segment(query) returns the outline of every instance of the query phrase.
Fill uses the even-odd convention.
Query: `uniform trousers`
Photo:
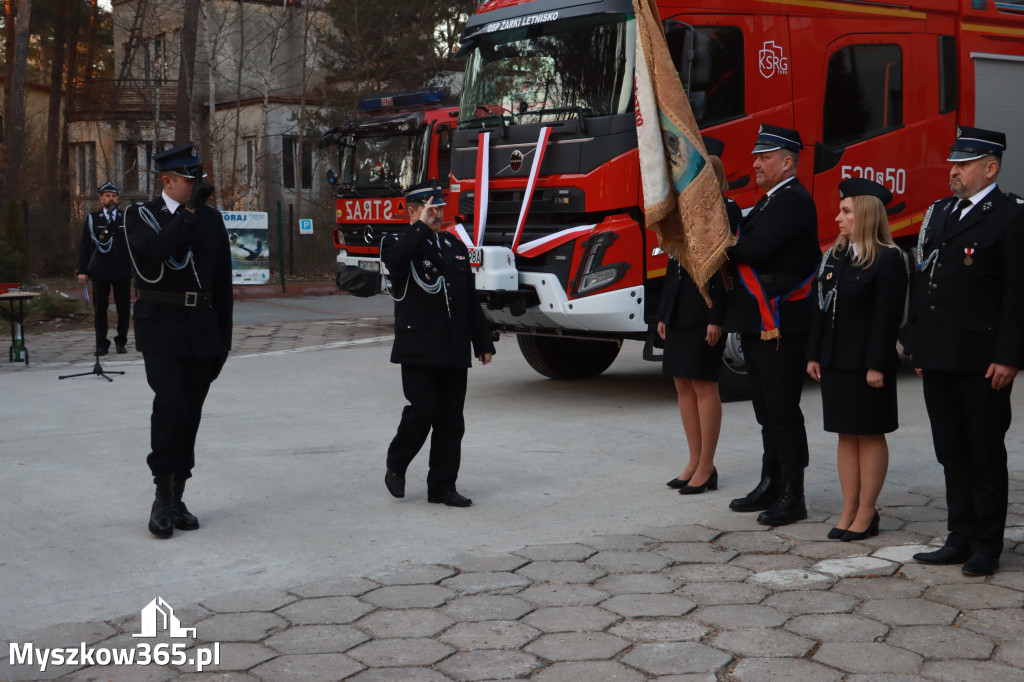
[[[761,340],[758,333],[742,333],[741,338],[742,348],[747,367],[755,417],[762,429],[764,454],[777,458],[783,468],[793,470],[806,468],[809,461],[807,438],[800,402],[806,366],[808,335],[785,332],[779,339]]]
[[[106,280],[93,278],[93,302],[95,317],[95,329],[97,346],[107,345],[108,321],[107,313],[108,309],[110,292],[113,290],[117,320],[117,334],[114,340],[116,344],[124,345],[127,341],[127,335],[130,323],[131,295],[131,279]]]
[[[456,482],[461,460],[461,442],[465,429],[463,410],[467,388],[468,369],[464,368],[401,364],[403,393],[410,404],[404,408],[397,432],[388,449],[387,467],[403,477],[407,468],[424,444],[430,433],[429,471],[427,479],[428,493],[439,494],[456,489]]]
[[[923,373],[923,387],[925,402],[931,425],[934,447],[938,461],[943,466],[945,478],[949,534],[945,544],[958,549],[968,549],[996,559],[1002,551],[1008,499],[1007,452],[1005,446],[1005,435],[1011,423],[1011,386],[999,391],[992,390],[989,381],[982,375],[948,372],[926,369]]]
[[[184,358],[163,354],[143,353],[147,380],[155,394],[151,419],[151,451],[146,460],[155,478],[158,474],[172,474],[180,480],[189,479],[195,464],[195,444],[204,402],[221,363],[220,358]]]

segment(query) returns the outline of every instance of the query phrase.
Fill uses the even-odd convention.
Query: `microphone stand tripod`
[[[59,376],[58,379],[61,380],[68,378],[96,375],[105,378],[109,382],[113,382],[113,379],[109,375],[111,374],[124,375],[125,371],[105,371],[100,364],[98,351],[95,355],[96,359],[95,363],[91,371],[87,372]]]

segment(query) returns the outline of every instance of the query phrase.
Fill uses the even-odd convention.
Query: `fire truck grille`
[[[583,212],[585,205],[585,197],[583,191],[575,188],[545,188],[533,191],[530,207],[530,215],[578,213]],[[525,190],[490,192],[488,206],[488,215],[517,215],[521,212]],[[472,214],[474,210],[475,192],[466,192],[459,197],[459,213]]]

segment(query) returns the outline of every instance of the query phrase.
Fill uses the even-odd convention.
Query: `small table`
[[[17,326],[21,327],[22,340],[23,346],[25,337],[24,326],[24,302],[39,296],[40,294],[36,292],[19,292],[15,293],[9,292],[0,295],[0,302],[7,301],[9,303],[11,326],[11,345],[9,349],[9,362],[14,362],[14,345],[16,340]],[[24,361],[27,366],[29,363],[29,355],[27,347],[24,347]],[[18,314],[16,319],[15,312],[15,302],[18,302]]]

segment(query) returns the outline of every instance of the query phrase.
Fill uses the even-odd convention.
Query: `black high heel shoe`
[[[686,487],[690,479],[683,480],[675,478],[666,483],[669,488],[680,489]]]
[[[846,542],[863,540],[870,536],[877,536],[879,532],[880,517],[876,509],[873,518],[868,528],[863,532],[853,532],[848,530],[841,536],[840,540]]]
[[[707,490],[717,490],[718,486],[718,479],[717,468],[714,468],[712,473],[704,484],[697,486],[692,486],[688,484],[677,492],[682,495],[691,495],[703,493]]]
[[[843,535],[847,532],[847,529],[842,529],[837,527],[833,527],[827,534],[827,538],[831,540],[835,540],[842,539]]]

